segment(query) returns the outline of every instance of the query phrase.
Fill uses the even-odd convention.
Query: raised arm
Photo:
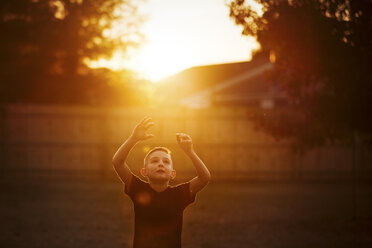
[[[153,134],[147,134],[146,132],[150,127],[154,125],[154,124],[149,117],[145,117],[134,127],[132,134],[128,138],[119,148],[115,154],[112,159],[112,163],[116,172],[122,181],[123,183],[127,183],[130,178],[132,174],[126,162],[127,157],[129,153],[138,141],[144,140],[150,138],[154,136]]]
[[[196,153],[193,148],[192,140],[190,136],[186,134],[181,133],[177,133],[176,135],[178,144],[179,144],[186,154],[191,160],[196,170],[197,176],[190,181],[190,191],[191,195],[195,194],[198,192],[208,184],[211,178],[211,175],[208,169],[201,159],[200,159]]]

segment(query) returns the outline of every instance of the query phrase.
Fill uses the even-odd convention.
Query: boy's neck
[[[168,188],[169,182],[167,181],[156,182],[152,181],[149,180],[150,187],[154,190],[158,192],[161,192],[167,189]]]

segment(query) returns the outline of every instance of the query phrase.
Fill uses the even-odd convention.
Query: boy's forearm
[[[206,181],[210,181],[211,177],[210,173],[208,169],[201,159],[199,157],[193,149],[192,151],[187,153],[187,154],[191,160],[192,161],[197,173],[198,177]]]
[[[127,158],[129,153],[138,141],[133,138],[133,136],[129,136],[127,140],[122,144],[113,157],[112,162],[115,166],[119,166],[123,165]]]

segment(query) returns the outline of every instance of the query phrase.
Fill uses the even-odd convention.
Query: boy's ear
[[[146,177],[147,175],[147,171],[145,167],[141,168],[140,172],[142,176]]]
[[[176,176],[176,170],[172,170],[171,175],[171,179],[174,179]]]

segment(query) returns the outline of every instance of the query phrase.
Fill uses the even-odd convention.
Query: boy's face
[[[176,173],[173,167],[172,161],[170,155],[163,151],[159,150],[153,152],[148,156],[145,167],[141,170],[142,175],[146,176],[150,179],[148,180],[159,181],[168,181],[174,178]]]

